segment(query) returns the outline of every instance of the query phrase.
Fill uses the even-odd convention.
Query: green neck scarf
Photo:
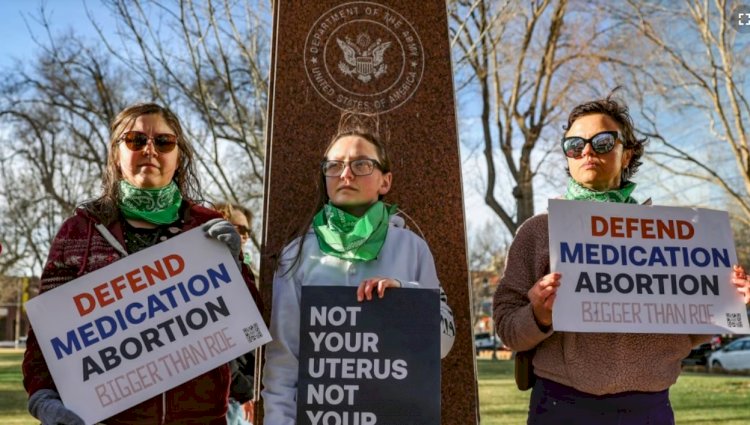
[[[571,178],[568,181],[567,189],[564,198],[568,200],[576,200],[602,202],[607,202],[626,203],[637,204],[638,202],[630,195],[637,185],[632,182],[627,182],[622,188],[605,191],[596,191],[584,187]]]
[[[137,188],[124,180],[120,180],[120,196],[119,207],[126,219],[142,220],[151,223],[159,225],[166,224],[170,224],[177,220],[180,206],[182,201],[182,197],[178,187],[173,181],[165,187],[153,189],[147,189]]]
[[[313,217],[313,226],[321,251],[325,254],[352,261],[371,261],[377,257],[385,241],[390,216],[396,213],[397,207],[393,204],[389,209],[383,202],[379,201],[370,207],[362,217],[356,217],[336,207],[329,202]]]

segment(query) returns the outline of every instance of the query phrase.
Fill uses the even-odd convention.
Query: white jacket
[[[281,266],[274,276],[270,330],[273,340],[266,347],[266,360],[263,372],[264,389],[261,394],[264,400],[265,423],[276,425],[295,425],[296,421],[301,285],[316,286],[329,285],[357,287],[363,280],[378,276],[399,280],[404,287],[427,288],[440,288],[441,340],[441,357],[446,357],[452,346],[456,335],[452,312],[448,306],[446,296],[439,283],[432,255],[425,241],[409,230],[403,228],[403,218],[392,216],[385,241],[377,259],[367,262],[353,262],[326,255],[321,252],[313,229],[306,234],[300,261],[291,272],[285,273],[293,262],[298,250],[299,238],[289,244],[282,253]]]

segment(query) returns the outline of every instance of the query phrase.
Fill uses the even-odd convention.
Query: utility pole
[[[491,349],[492,355],[492,361],[497,360],[497,344],[495,328],[491,315],[491,310],[490,312],[491,333],[492,337],[492,345]],[[484,295],[486,297],[491,297],[490,292],[489,277],[484,277],[482,282]]]

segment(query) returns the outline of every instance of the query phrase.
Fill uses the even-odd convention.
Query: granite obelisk
[[[452,352],[442,362],[442,423],[452,425],[474,424],[478,421],[476,370],[474,356],[462,189],[454,92],[445,0],[371,2],[323,0],[279,0],[274,3],[273,40],[269,101],[264,220],[261,267],[261,288],[266,306],[270,306],[273,270],[270,255],[279,251],[286,239],[313,206],[320,155],[335,131],[342,111],[352,110],[378,114],[389,131],[387,142],[393,165],[394,184],[386,200],[398,205],[411,218],[406,224],[423,234],[434,256],[439,278],[446,292],[455,317],[456,339]]]

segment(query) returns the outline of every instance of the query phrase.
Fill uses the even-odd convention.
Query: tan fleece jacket
[[[496,329],[503,342],[516,351],[524,351],[537,347],[533,362],[536,375],[595,395],[609,394],[627,391],[641,391],[652,392],[666,389],[675,383],[681,370],[681,360],[688,355],[693,346],[710,340],[710,335],[555,332],[554,328],[545,333],[536,324],[527,293],[537,280],[550,272],[548,224],[547,213],[532,217],[520,227],[508,253],[505,271],[493,299],[493,313]],[[562,275],[561,285],[569,284]]]

